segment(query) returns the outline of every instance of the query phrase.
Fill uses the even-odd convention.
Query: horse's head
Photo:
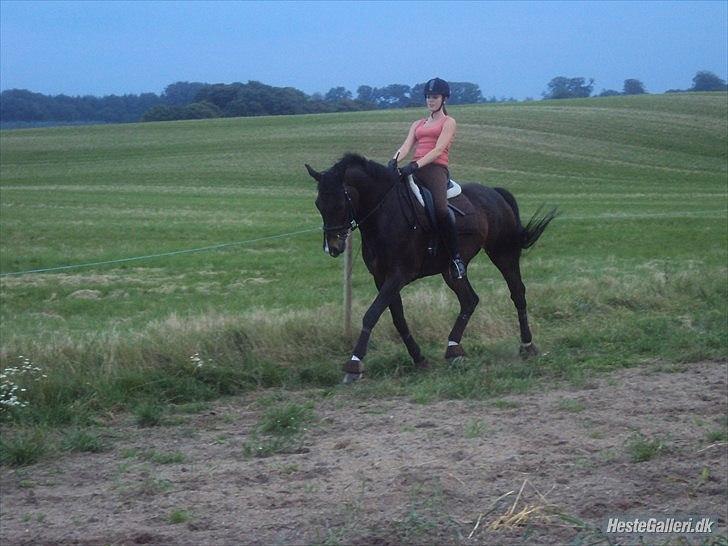
[[[331,170],[320,173],[306,164],[307,172],[317,181],[318,192],[315,204],[323,219],[324,241],[323,245],[324,251],[333,257],[339,256],[346,249],[346,241],[353,224],[353,210],[341,176]]]

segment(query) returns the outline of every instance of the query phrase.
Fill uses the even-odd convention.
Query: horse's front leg
[[[429,368],[429,364],[423,355],[419,346],[414,339],[410,332],[405,318],[401,296],[398,292],[393,298],[390,306],[390,310],[395,328],[396,328],[403,342],[407,348],[408,352],[414,363],[416,368],[421,369]]]
[[[448,337],[448,345],[446,350],[445,357],[448,362],[453,362],[457,359],[465,356],[465,353],[460,344],[466,327],[475,309],[479,302],[479,298],[472,287],[468,279],[464,278],[459,280],[453,279],[449,271],[442,275],[448,285],[455,293],[460,304],[460,312]]]
[[[399,292],[402,286],[398,277],[389,277],[384,282],[381,287],[377,296],[364,315],[362,329],[350,360],[344,364],[343,369],[346,374],[343,383],[350,383],[360,379],[363,369],[362,361],[366,354],[371,332],[386,308],[392,304],[394,298],[399,296]]]

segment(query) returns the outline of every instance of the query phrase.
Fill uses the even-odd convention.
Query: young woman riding
[[[454,215],[448,210],[446,193],[449,179],[448,161],[450,147],[456,131],[456,121],[446,113],[445,103],[450,95],[450,88],[447,82],[439,78],[433,78],[425,84],[424,92],[427,107],[430,113],[428,117],[414,122],[410,128],[407,138],[389,163],[390,168],[397,168],[397,161],[406,158],[414,145],[413,161],[398,170],[405,176],[416,172],[417,180],[432,193],[437,221],[452,260],[451,271],[453,278],[460,279],[466,275],[466,268],[460,254]]]

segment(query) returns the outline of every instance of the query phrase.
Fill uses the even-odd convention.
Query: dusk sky
[[[641,79],[648,92],[661,93],[670,88],[688,89],[697,70],[709,70],[726,80],[728,69],[728,1],[684,1],[408,2],[173,2],[141,1],[105,2],[19,1],[0,0],[0,89],[22,88],[46,94],[98,95],[150,92],[161,94],[167,84],[179,81],[227,83],[257,80],[273,86],[292,86],[310,94],[343,85],[355,95],[360,84],[379,87],[394,83],[413,85],[435,76],[454,81],[478,83],[485,97],[540,98],[550,80],[557,76],[595,78],[594,93],[607,89],[621,90],[625,78]]]

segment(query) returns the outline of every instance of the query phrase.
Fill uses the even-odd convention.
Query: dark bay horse
[[[324,223],[324,248],[333,258],[343,253],[350,230],[358,227],[361,231],[363,258],[379,292],[363,317],[363,326],[351,358],[343,367],[345,384],[360,379],[371,332],[385,309],[389,307],[394,324],[417,368],[425,368],[429,366],[418,345],[410,333],[404,314],[400,292],[404,286],[419,278],[439,274],[456,294],[460,304],[460,312],[449,335],[445,358],[451,360],[465,355],[460,343],[466,326],[479,301],[467,277],[455,280],[450,273],[448,252],[444,249],[434,255],[427,251],[432,237],[417,220],[407,188],[395,171],[359,155],[349,153],[325,172],[318,172],[306,164],[307,171],[319,183],[316,204]],[[508,190],[475,184],[464,184],[462,194],[451,201],[461,214],[457,221],[461,253],[466,264],[483,248],[505,279],[518,314],[521,340],[520,354],[525,357],[539,354],[528,325],[525,294],[519,263],[522,250],[530,247],[537,241],[556,213],[554,209],[542,215],[537,211],[525,227],[521,224],[517,202]]]

